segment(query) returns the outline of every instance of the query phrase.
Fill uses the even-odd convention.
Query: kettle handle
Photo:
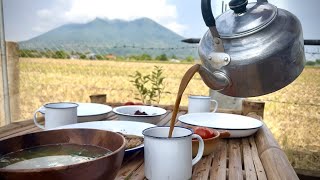
[[[205,22],[206,26],[210,28],[211,27],[216,26],[214,17],[212,13],[211,4],[211,0],[201,0],[201,9],[203,18]]]

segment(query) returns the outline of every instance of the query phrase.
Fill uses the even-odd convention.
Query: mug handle
[[[202,137],[196,134],[194,134],[193,133],[192,138],[194,138],[198,139],[199,143],[198,153],[197,153],[196,157],[192,159],[192,166],[196,164],[199,160],[201,160],[203,154],[204,148],[204,143],[202,138],[200,138]]]
[[[45,129],[45,127],[37,122],[37,113],[41,111],[40,110],[39,108],[36,112],[35,110],[34,117],[34,119],[33,119],[36,126],[37,126],[42,129]]]
[[[211,112],[216,112],[216,111],[218,107],[218,102],[217,101],[212,99],[213,100],[209,100],[214,103],[214,110]]]

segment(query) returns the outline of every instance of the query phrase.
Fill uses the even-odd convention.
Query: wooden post
[[[107,100],[107,95],[105,94],[94,94],[96,95],[91,95],[89,96],[90,98],[91,103],[93,103],[106,104]]]
[[[264,102],[256,101],[246,99],[242,101],[242,114],[244,115],[248,115],[248,113],[255,113],[259,116],[264,117],[264,108],[265,104]]]
[[[215,100],[218,102],[218,108],[221,109],[228,109],[237,110],[241,111],[242,106],[242,102],[244,98],[232,97],[224,95],[216,91],[210,90],[210,96]]]
[[[6,43],[7,49],[7,68],[8,74],[9,94],[10,100],[11,120],[15,121],[19,120],[20,115],[19,90],[19,61],[19,57],[18,44],[14,42],[8,42]],[[1,82],[0,85],[0,126],[1,126],[5,125],[3,100],[3,89],[2,84]],[[2,82],[2,75],[0,72],[0,81]],[[2,71],[1,67],[0,65],[0,70]],[[0,63],[2,62],[1,60]]]

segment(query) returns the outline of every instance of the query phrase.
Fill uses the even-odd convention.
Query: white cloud
[[[43,9],[37,12],[37,15],[45,21],[36,29],[45,29],[45,27],[53,27],[49,23],[57,25],[61,25],[67,23],[84,23],[92,20],[97,17],[110,19],[114,19],[131,20],[143,17],[147,17],[176,32],[181,33],[185,28],[182,24],[177,23],[177,11],[175,5],[170,4],[167,0],[71,0],[64,3],[69,7],[65,9],[61,8],[63,1],[60,1],[57,6],[50,9]]]
[[[34,32],[41,33],[47,30],[45,29],[47,28],[43,28],[42,26],[34,26],[36,27],[32,27],[32,29]]]
[[[175,22],[170,22],[170,23],[163,25],[165,26],[171,30],[177,33],[178,34],[182,35],[182,33],[183,35],[186,29],[187,31],[187,26],[179,24]]]
[[[42,9],[38,11],[37,10],[37,15],[43,18],[47,18],[51,16],[52,16],[52,11],[48,9]]]

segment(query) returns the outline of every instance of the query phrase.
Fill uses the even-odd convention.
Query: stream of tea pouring
[[[189,68],[188,70],[184,75],[181,81],[178,92],[176,99],[175,105],[173,111],[172,117],[171,119],[169,133],[168,137],[171,138],[172,136],[173,131],[179,107],[183,93],[185,90],[188,84],[196,72],[198,72],[201,66],[200,64],[196,64]]]
[[[194,75],[197,71],[200,74],[201,78],[206,85],[212,89],[217,90],[223,90],[223,89],[231,84],[229,79],[227,77],[219,75],[219,73],[215,75],[214,75],[206,68],[200,64],[196,64],[187,70],[187,71],[184,75],[181,81],[177,95],[176,101],[173,110],[172,118],[171,119],[169,133],[168,137],[171,139],[174,128],[174,126],[178,111],[182,96],[187,86]]]

